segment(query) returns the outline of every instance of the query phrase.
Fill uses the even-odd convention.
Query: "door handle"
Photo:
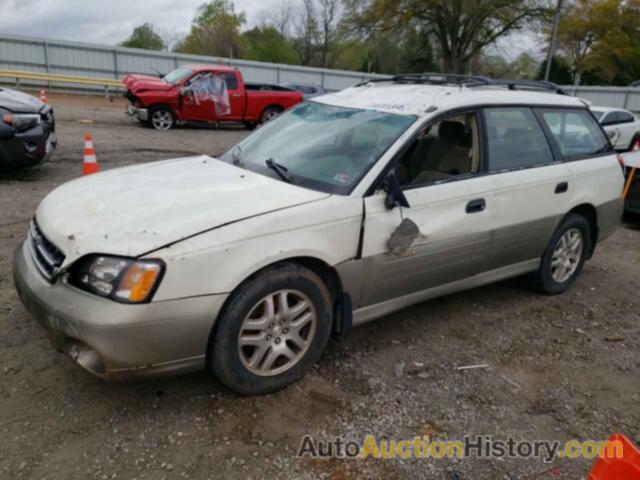
[[[568,183],[566,182],[562,182],[556,185],[555,192],[557,194],[566,193],[568,190]]]
[[[466,213],[470,214],[484,211],[486,207],[486,203],[485,199],[476,199],[467,203],[466,208]]]
[[[239,97],[242,95],[238,93],[235,93],[231,95],[234,97]]]

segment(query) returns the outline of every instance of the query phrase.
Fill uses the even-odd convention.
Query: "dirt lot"
[[[504,479],[576,479],[586,476],[590,460],[558,460],[548,465],[539,460],[372,460],[322,460],[296,459],[295,454],[306,433],[324,441],[338,435],[361,442],[369,432],[380,438],[404,439],[427,433],[452,440],[475,434],[522,439],[602,439],[619,430],[640,443],[640,230],[626,224],[612,238],[600,246],[575,286],[563,296],[549,297],[531,293],[515,280],[421,304],[357,329],[345,343],[331,344],[321,362],[303,381],[280,393],[258,398],[239,398],[203,374],[135,383],[107,383],[91,376],[52,349],[43,330],[27,315],[14,291],[11,268],[12,253],[22,240],[36,205],[49,190],[80,175],[84,132],[92,132],[102,169],[198,153],[217,154],[247,133],[243,129],[181,129],[162,134],[140,126],[122,115],[124,104],[93,98],[51,96],[57,116],[60,147],[52,161],[38,168],[0,176],[0,478],[76,479],[247,478],[355,478]],[[489,367],[458,372],[457,366],[488,363]]]

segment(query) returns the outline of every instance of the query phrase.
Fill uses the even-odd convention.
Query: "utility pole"
[[[558,28],[561,15],[563,0],[558,0],[554,21],[547,59],[545,75],[544,80],[549,81],[551,65],[555,53],[557,38]]]

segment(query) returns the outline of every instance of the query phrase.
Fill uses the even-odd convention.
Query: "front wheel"
[[[256,395],[274,392],[298,380],[320,357],[330,336],[332,315],[330,295],[323,281],[314,272],[295,264],[284,264],[263,271],[240,286],[230,299],[219,319],[207,356],[207,367],[226,385],[232,390],[243,395]]]
[[[168,107],[162,106],[151,107],[150,111],[149,120],[152,127],[157,130],[164,131],[168,130],[174,127],[176,121],[174,113]]]
[[[590,225],[582,215],[574,214],[569,214],[555,231],[542,257],[540,267],[531,277],[534,287],[541,292],[549,294],[558,294],[566,291],[579,275],[582,270],[591,245]]]

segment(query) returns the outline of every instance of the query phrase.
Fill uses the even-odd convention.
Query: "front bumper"
[[[52,343],[57,350],[66,353],[78,364],[101,378],[116,379],[156,376],[183,373],[204,368],[207,344],[214,321],[227,295],[214,295],[136,305],[121,304],[87,293],[68,284],[62,274],[51,284],[39,273],[25,241],[15,252],[13,268],[15,284],[21,300],[32,317],[48,330]]]
[[[131,116],[137,119],[142,122],[144,122],[148,121],[148,109],[134,107],[133,105],[128,105],[127,109],[126,111],[127,115]]]
[[[3,166],[11,168],[16,168],[33,166],[50,158],[57,146],[57,139],[56,134],[52,131],[48,131],[46,127],[40,126],[23,133],[16,133],[14,137],[10,140],[0,142],[0,162]]]

